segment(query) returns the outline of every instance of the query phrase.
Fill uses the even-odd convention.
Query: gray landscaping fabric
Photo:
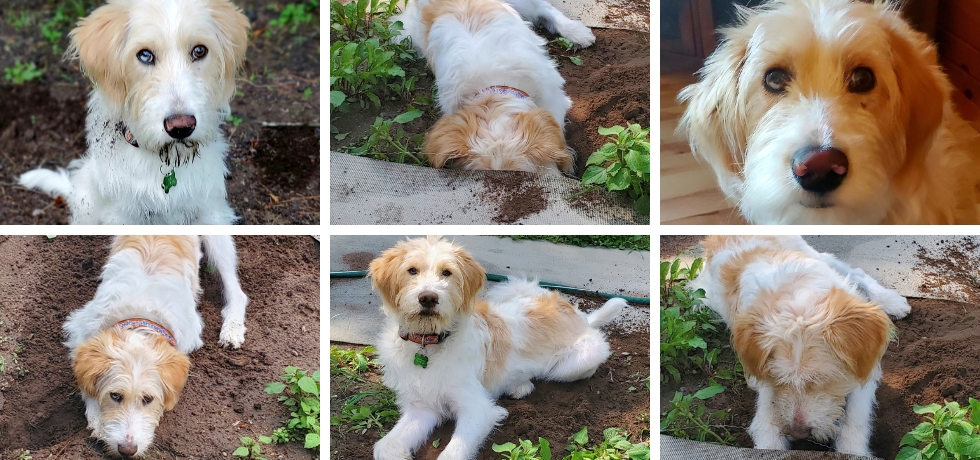
[[[578,247],[554,244],[543,241],[512,240],[508,238],[481,236],[455,236],[447,238],[465,247],[488,272],[501,275],[528,276],[577,288],[636,297],[650,297],[650,252]],[[330,279],[330,340],[361,344],[372,344],[384,319],[378,295],[372,291],[370,280],[365,278]],[[349,271],[360,267],[351,267],[350,261],[355,260],[362,264],[394,245],[397,241],[404,240],[405,236],[331,236],[330,241],[329,271]],[[614,324],[627,331],[639,328],[649,332],[650,322],[650,307],[629,305]]]
[[[787,451],[752,449],[723,446],[660,435],[660,459],[665,460],[817,460],[842,460],[877,459],[877,457],[869,457],[831,452],[805,451]]]
[[[627,201],[604,191],[590,192],[600,199],[589,199],[588,204],[571,205],[567,199],[583,188],[578,180],[557,174],[539,176],[512,171],[467,171],[433,168],[382,161],[336,152],[330,154],[330,224],[346,225],[406,224],[413,225],[448,224],[554,224],[577,225],[602,224],[649,224],[649,216],[638,216]],[[520,217],[506,201],[514,196],[524,194],[541,195],[546,201],[539,211]],[[519,183],[516,189],[502,188],[501,183]]]

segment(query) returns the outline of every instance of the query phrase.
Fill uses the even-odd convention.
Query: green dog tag
[[[168,174],[164,176],[162,184],[162,188],[164,189],[165,193],[169,193],[169,190],[177,185],[176,175],[175,174],[175,170],[172,169]]]
[[[414,359],[414,364],[423,368],[423,369],[427,367],[428,357],[419,353],[416,353]]]

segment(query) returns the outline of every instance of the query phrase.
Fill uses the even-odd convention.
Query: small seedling
[[[539,437],[536,445],[532,441],[519,439],[517,444],[509,442],[502,444],[493,444],[491,449],[495,452],[501,454],[501,458],[509,460],[551,460],[552,456],[550,448],[550,443],[545,439]]]
[[[609,128],[599,127],[599,134],[606,136],[612,141],[604,145],[590,156],[587,162],[588,167],[583,174],[582,185],[604,186],[610,191],[625,191],[634,203],[634,209],[640,214],[649,215],[650,205],[650,154],[649,129],[643,129],[637,124],[631,124],[626,127],[616,126]]]
[[[320,405],[320,381],[319,370],[315,371],[310,375],[294,366],[286,366],[284,374],[279,377],[285,382],[270,382],[265,389],[266,394],[279,394],[279,401],[292,410],[291,417],[286,426],[290,433],[290,438],[294,440],[303,440],[305,448],[312,449],[320,446],[320,427],[319,423]]]
[[[569,40],[563,37],[559,37],[548,43],[555,46],[551,50],[555,47],[559,47],[565,50],[565,52],[573,52],[575,49],[575,45]],[[581,58],[577,56],[573,56],[555,52],[550,53],[555,57],[567,59],[574,65],[580,66],[584,63]]]
[[[16,61],[12,67],[5,68],[5,78],[6,80],[18,85],[40,78],[43,74],[43,70],[37,68],[33,62],[23,63]]]
[[[272,441],[271,438],[264,436],[259,436],[257,441],[250,437],[240,437],[241,446],[236,449],[233,453],[233,456],[253,460],[266,460],[266,458],[261,456],[261,448],[260,443],[264,444],[268,444]]]
[[[235,116],[229,113],[226,117],[226,121],[232,123],[233,126],[237,128],[243,121],[243,119],[239,117]]]
[[[302,24],[308,24],[313,21],[314,13],[318,16],[319,0],[309,0],[309,3],[291,3],[285,6],[280,12],[278,17],[269,21],[269,26],[280,28],[289,27],[290,33],[297,34],[298,27]],[[274,9],[275,5],[269,5],[269,7]]]
[[[650,456],[650,447],[648,442],[635,444],[629,441],[627,431],[614,427],[607,428],[603,432],[603,441],[593,446],[588,446],[589,440],[587,426],[570,437],[566,450],[570,452],[563,460],[610,460],[614,459],[649,460]]]
[[[962,407],[956,402],[945,402],[944,407],[934,403],[926,406],[913,405],[913,410],[916,414],[923,415],[926,420],[902,437],[900,444],[901,448],[895,460],[904,460],[973,459],[980,458],[980,401],[969,397],[969,408]]]

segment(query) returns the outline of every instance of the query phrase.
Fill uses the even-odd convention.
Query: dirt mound
[[[221,322],[222,290],[219,275],[200,271],[204,292],[198,307],[205,321],[204,348],[191,353],[191,373],[175,411],[165,413],[156,432],[156,441],[146,458],[226,458],[239,444],[239,436],[268,435],[288,418],[289,411],[263,389],[266,383],[276,380],[287,364],[310,370],[319,369],[319,244],[310,237],[236,236],[241,284],[250,301],[246,319],[246,342],[240,350],[226,350],[217,345]],[[3,362],[0,378],[0,459],[17,458],[26,449],[36,458],[53,457],[79,459],[102,458],[88,434],[82,402],[73,381],[61,327],[68,313],[92,299],[108,251],[109,237],[60,236],[50,241],[43,237],[0,237],[0,356]],[[309,458],[313,455],[296,442],[283,445],[263,446],[263,454],[270,458]]]

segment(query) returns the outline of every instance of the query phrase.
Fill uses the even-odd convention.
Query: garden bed
[[[228,200],[243,224],[319,224],[320,164],[319,140],[320,57],[319,8],[315,9],[309,22],[297,24],[297,30],[269,26],[269,22],[279,17],[279,8],[258,0],[233,0],[249,18],[252,28],[244,69],[236,84],[239,94],[230,101],[234,120],[223,125],[230,147],[229,157]],[[12,0],[4,4],[4,16],[0,16],[0,41],[5,49],[0,55],[0,68],[9,69],[20,63],[34,63],[44,74],[26,83],[16,84],[0,79],[0,188],[0,198],[5,204],[0,210],[0,224],[60,224],[68,222],[64,201],[16,185],[17,176],[39,166],[66,166],[70,161],[83,155],[86,148],[84,128],[85,105],[91,85],[79,70],[77,61],[65,62],[60,55],[68,45],[67,34],[74,19],[64,19],[59,23],[62,36],[50,42],[42,34],[40,29],[58,14],[72,14],[70,8],[41,0]],[[84,14],[103,2],[99,0],[78,0]]]
[[[191,373],[175,410],[165,413],[157,430],[155,444],[147,453],[147,459],[198,458],[227,458],[240,445],[239,437],[268,436],[288,419],[290,411],[264,390],[265,384],[276,381],[288,364],[310,371],[319,369],[319,324],[320,310],[319,243],[309,237],[248,236],[236,237],[241,285],[250,300],[246,317],[246,340],[240,350],[224,349],[217,344],[221,324],[222,292],[220,276],[201,269],[203,294],[198,306],[205,323],[203,348],[190,354]],[[84,407],[74,381],[61,327],[68,314],[93,298],[108,250],[110,237],[59,236],[51,240],[37,236],[0,237],[0,279],[10,282],[0,283],[0,449],[0,459],[17,458],[27,449],[35,459],[52,457],[78,459],[102,459],[86,425]],[[300,441],[261,447],[267,458],[318,458],[318,451],[304,449]]]

